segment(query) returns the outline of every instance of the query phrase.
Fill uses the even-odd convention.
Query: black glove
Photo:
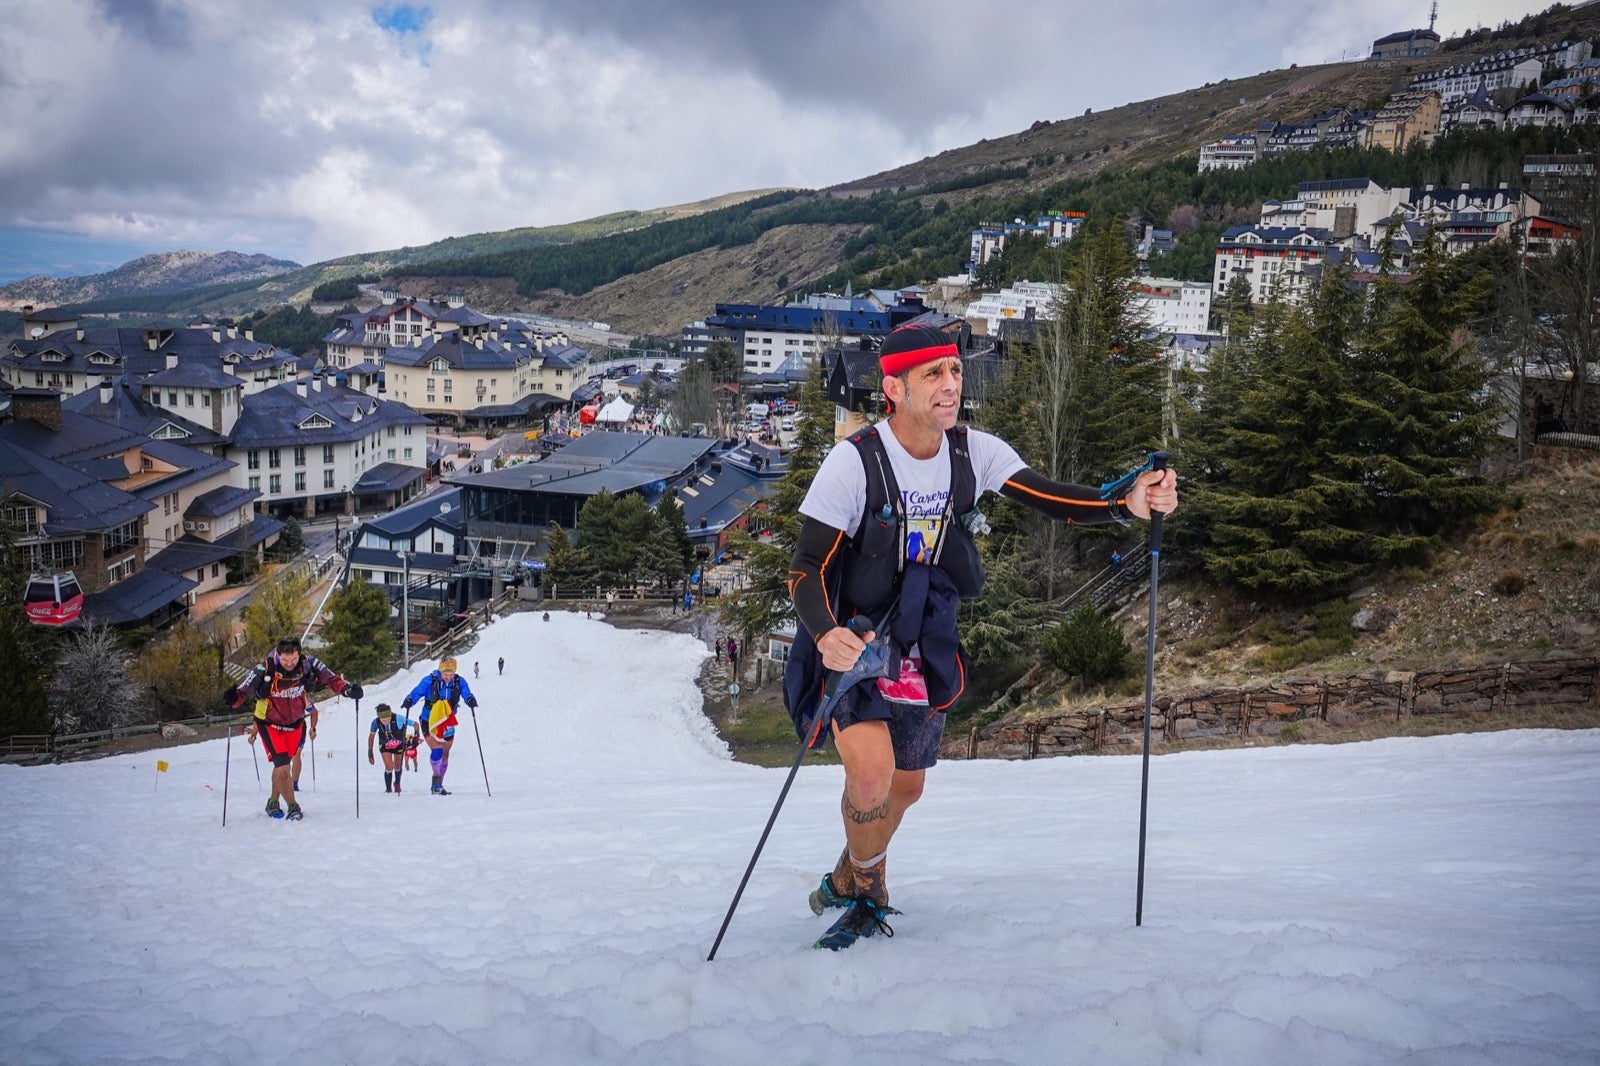
[[[408,698],[402,702],[401,707],[402,710],[408,710],[413,706],[413,701],[409,698]]]
[[[222,702],[227,706],[232,707],[236,705],[238,701],[238,691],[237,686],[230,686],[222,693]]]
[[[471,709],[476,710],[478,706],[478,702],[474,699],[469,699],[467,702]]]
[[[358,700],[362,699],[364,695],[364,691],[361,685],[357,683],[347,684],[343,694],[350,696],[353,700]]]

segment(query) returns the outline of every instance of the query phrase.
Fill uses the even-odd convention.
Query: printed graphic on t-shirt
[[[901,493],[907,521],[906,543],[908,561],[931,565],[938,542],[943,516],[949,496],[948,490],[929,492],[903,489]]]

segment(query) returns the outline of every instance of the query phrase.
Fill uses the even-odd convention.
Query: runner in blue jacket
[[[457,662],[453,657],[440,660],[439,668],[422,679],[402,702],[402,710],[409,710],[419,699],[423,705],[419,716],[420,734],[429,746],[432,775],[431,793],[438,795],[449,795],[443,784],[455,735],[455,714],[462,700],[475,711],[478,703],[465,679],[456,673]],[[448,712],[437,708],[440,701],[448,705]]]

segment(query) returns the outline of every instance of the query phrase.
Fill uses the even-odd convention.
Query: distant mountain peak
[[[153,253],[137,257],[106,273],[69,278],[33,277],[0,287],[0,309],[18,310],[24,305],[49,306],[131,294],[163,295],[198,287],[268,279],[300,268],[298,263],[265,255],[233,251],[213,252],[181,250]]]

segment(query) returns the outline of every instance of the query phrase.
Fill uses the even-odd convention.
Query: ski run
[[[222,828],[224,741],[43,768],[0,767],[0,885],[10,906],[0,929],[0,1059],[9,1064],[138,1062],[271,1063],[983,1064],[988,1063],[1596,1063],[1600,1047],[1600,731],[1534,731],[1172,754],[1152,760],[1144,926],[1133,926],[1140,762],[1137,756],[941,763],[894,843],[888,865],[894,929],[837,952],[812,948],[840,911],[813,916],[806,899],[840,852],[839,768],[804,765],[714,962],[704,958],[787,770],[735,764],[702,713],[694,678],[710,650],[684,634],[614,630],[599,619],[528,613],[495,622],[459,659],[482,704],[475,716],[494,796],[486,796],[471,714],[464,713],[442,797],[428,794],[426,767],[393,796],[365,758],[366,730],[379,700],[395,704],[433,662],[368,687],[357,718],[349,700],[328,701],[299,798],[307,817],[292,830],[266,817],[248,745],[232,741],[227,826]]]

